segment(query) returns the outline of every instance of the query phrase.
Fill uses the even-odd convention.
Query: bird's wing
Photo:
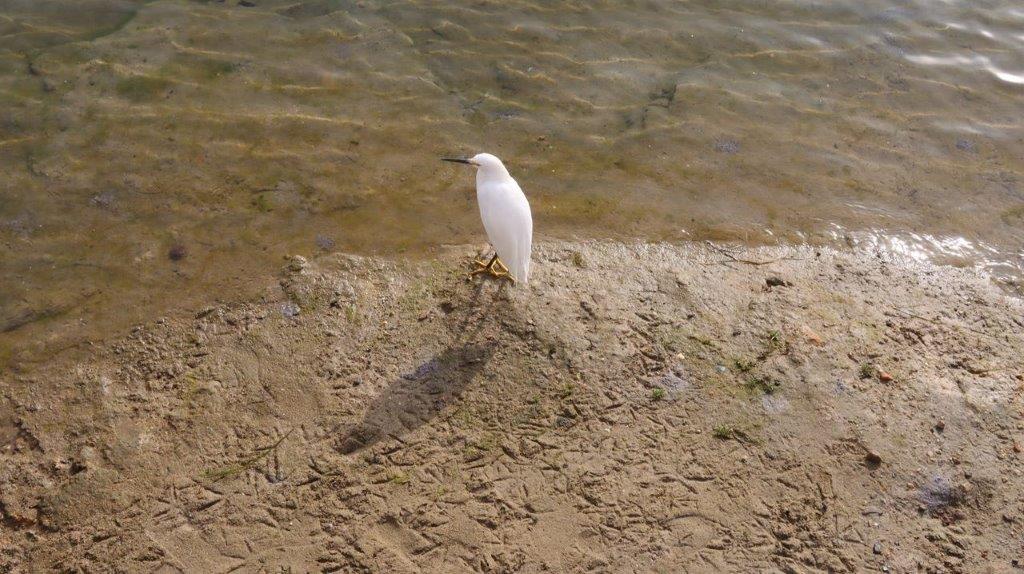
[[[532,217],[529,203],[517,183],[510,179],[502,182],[484,184],[478,190],[478,198],[482,220],[490,242],[517,282],[525,285],[528,281],[532,240]]]

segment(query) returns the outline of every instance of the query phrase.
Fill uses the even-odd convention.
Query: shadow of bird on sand
[[[475,290],[453,308],[461,310],[447,317],[445,322],[453,341],[447,348],[421,364],[412,372],[405,374],[389,384],[367,407],[360,421],[348,429],[335,443],[339,453],[349,454],[371,446],[383,440],[398,438],[428,423],[446,407],[456,402],[496,352],[498,344],[493,341],[481,342],[480,333],[486,324],[511,311],[507,300],[493,299],[482,305],[481,300],[484,296],[483,284],[477,284]]]
[[[337,440],[337,450],[343,454],[353,453],[390,438],[397,438],[427,423],[457,399],[488,363],[497,348],[495,343],[460,342],[474,339],[482,324],[484,316],[476,315],[460,322],[453,330],[458,333],[456,342],[429,360],[421,364],[412,372],[404,375],[389,384],[368,406],[361,420],[349,429]],[[474,318],[475,324],[469,325]]]

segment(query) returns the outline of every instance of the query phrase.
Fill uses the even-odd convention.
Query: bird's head
[[[489,153],[480,153],[468,159],[458,158],[441,158],[444,161],[467,164],[476,167],[480,173],[484,175],[503,176],[508,176],[507,170],[499,158]]]

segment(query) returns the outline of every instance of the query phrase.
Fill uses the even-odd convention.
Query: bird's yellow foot
[[[515,281],[506,265],[499,259],[497,255],[494,255],[489,262],[485,263],[481,260],[476,259],[472,262],[477,268],[470,272],[468,276],[471,280],[475,276],[481,274],[486,274],[495,278],[508,278],[514,285]]]
[[[503,270],[496,269],[492,269],[490,273],[491,276],[497,278],[506,278],[510,280],[513,284],[517,283],[515,279],[510,273],[507,269]]]
[[[475,276],[482,273],[493,274],[494,272],[493,267],[497,258],[496,254],[490,261],[486,263],[479,259],[474,259],[473,263],[476,268],[468,274],[468,278],[471,279]]]

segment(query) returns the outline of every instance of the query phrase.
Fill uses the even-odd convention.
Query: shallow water
[[[952,264],[986,266],[1002,277],[1019,279],[1024,252],[1024,13],[1018,2],[834,1],[745,2],[398,2],[314,0],[250,1],[0,0],[0,362],[55,351],[172,310],[256,293],[288,255],[336,250],[419,254],[441,244],[483,240],[469,173],[436,158],[486,149],[504,158],[532,201],[538,236],[809,242],[847,244]]]

